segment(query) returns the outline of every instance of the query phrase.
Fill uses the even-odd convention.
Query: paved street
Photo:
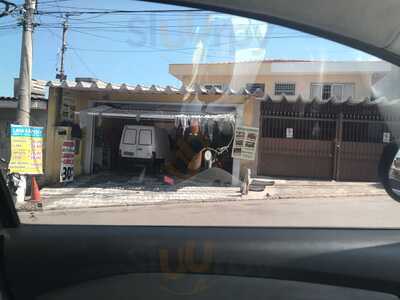
[[[46,224],[71,224],[148,225],[221,226],[299,226],[338,227],[400,227],[400,204],[385,196],[360,196],[350,198],[344,197],[332,198],[309,198],[262,200],[254,200],[227,202],[164,204],[124,207],[87,209],[63,211],[26,212],[19,213],[23,223]]]
[[[389,198],[378,183],[298,180],[275,180],[261,192],[252,192],[242,197],[239,187],[229,186],[230,177],[223,173],[206,173],[188,180],[178,181],[172,186],[162,184],[162,180],[143,174],[130,175],[106,173],[91,177],[84,177],[69,185],[42,188],[43,207],[42,211],[20,211],[21,220],[26,223],[47,224],[169,225],[222,226],[293,226],[344,227],[400,227],[400,204]],[[272,179],[259,179],[259,182],[272,182]]]

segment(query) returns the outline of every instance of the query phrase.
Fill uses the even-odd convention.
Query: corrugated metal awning
[[[179,118],[220,119],[234,119],[236,115],[230,106],[226,108],[225,112],[220,109],[216,111],[201,111],[200,109],[197,111],[189,111],[184,109],[184,107],[180,110],[156,110],[134,109],[117,108],[106,105],[103,105],[91,108],[75,113],[80,114],[87,114],[93,116],[109,117],[122,118],[136,118],[147,119],[170,120],[174,120]]]

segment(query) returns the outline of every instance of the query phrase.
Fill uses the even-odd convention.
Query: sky
[[[268,59],[295,59],[344,61],[353,60],[376,60],[376,58],[357,50],[304,33],[283,27],[258,21],[214,12],[198,11],[188,11],[188,8],[139,1],[123,0],[94,0],[90,1],[68,0],[39,0],[38,11],[35,21],[38,25],[35,30],[33,40],[33,79],[54,80],[59,65],[62,30],[62,25],[66,12],[71,14],[68,18],[69,27],[67,33],[67,51],[65,57],[65,71],[70,81],[78,77],[93,77],[107,82],[149,85],[155,84],[163,86],[170,85],[180,88],[181,83],[167,72],[171,63],[195,63],[241,61]],[[19,15],[0,17],[0,96],[13,96],[13,78],[18,77],[19,71],[21,40],[21,27],[17,26]],[[113,10],[125,10],[136,11],[129,13],[109,13]],[[16,5],[21,5],[23,1],[15,0]]]

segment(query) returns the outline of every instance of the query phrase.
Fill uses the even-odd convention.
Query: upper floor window
[[[255,93],[258,90],[262,90],[260,91],[265,92],[265,84],[261,83],[250,83],[246,85],[246,89],[251,93]]]
[[[292,96],[296,94],[296,84],[294,83],[275,83],[275,92],[274,90],[275,95],[281,95],[283,94],[287,95]]]
[[[354,83],[312,83],[311,88],[310,97],[313,98],[317,97],[323,100],[327,100],[331,98],[331,97],[335,97],[339,100],[345,100],[351,97],[354,97],[355,87]]]
[[[330,84],[324,84],[322,87],[322,99],[325,100],[326,100],[332,97],[332,85]],[[339,94],[341,95],[336,95],[337,97],[338,98],[341,99],[341,96],[343,95]],[[339,96],[340,96],[340,98],[338,97]]]

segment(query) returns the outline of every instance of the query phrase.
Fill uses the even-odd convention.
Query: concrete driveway
[[[82,177],[70,184],[42,188],[41,193],[43,210],[62,210],[107,207],[147,205],[180,203],[250,201],[274,201],[286,199],[296,199],[319,198],[317,199],[347,197],[351,198],[367,196],[386,196],[386,193],[379,184],[372,183],[297,180],[274,180],[274,185],[268,186],[261,192],[251,192],[243,197],[240,192],[240,187],[234,187],[230,185],[232,175],[220,169],[212,169],[186,180],[176,180],[174,185],[163,184],[163,176],[155,177],[146,175],[144,171],[136,174],[103,173],[92,176]],[[22,210],[32,210],[31,204],[18,208]],[[272,180],[254,179],[263,182],[272,182]]]
[[[42,206],[44,210],[55,210],[88,208],[155,204],[165,202],[177,202],[232,201],[241,200],[240,187],[231,187],[231,175],[221,169],[216,170],[212,170],[195,176],[187,180],[176,180],[173,185],[164,184],[163,176],[156,177],[147,175],[143,172],[133,174],[123,173],[103,173],[92,176],[82,177],[69,184],[46,187],[41,190]],[[30,209],[31,205],[20,206],[19,210]]]

